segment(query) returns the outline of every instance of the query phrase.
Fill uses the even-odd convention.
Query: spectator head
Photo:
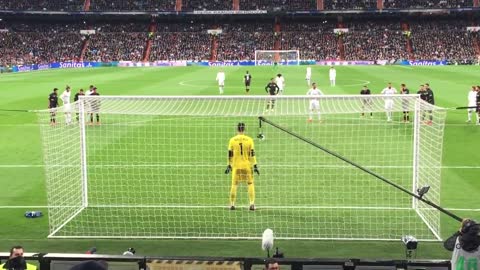
[[[22,246],[13,246],[10,250],[10,254],[9,258],[3,267],[5,269],[25,269],[27,268],[27,264],[23,256],[24,254],[24,250]]]
[[[24,253],[24,248],[21,246],[13,246],[10,250],[10,255],[9,257],[10,259],[18,257],[22,257]]]
[[[266,260],[265,265],[265,270],[280,270],[280,268],[277,260],[276,260],[272,258],[268,258],[270,259]]]
[[[108,265],[107,262],[103,261],[86,261],[76,265],[69,269],[72,270],[106,270],[108,269]]]

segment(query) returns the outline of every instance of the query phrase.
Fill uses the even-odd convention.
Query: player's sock
[[[248,193],[250,205],[254,205],[255,199],[255,190],[253,182],[252,184],[248,184]]]
[[[231,186],[230,195],[230,204],[231,206],[235,205],[236,198],[237,192],[237,185],[233,185]]]
[[[222,94],[223,94],[223,87],[219,87],[219,93]]]
[[[321,117],[321,113],[319,112],[317,113],[318,117],[318,120],[321,121],[322,120]]]
[[[471,111],[468,111],[467,116],[467,122],[471,122]]]

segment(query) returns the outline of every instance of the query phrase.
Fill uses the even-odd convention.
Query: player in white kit
[[[388,86],[382,90],[381,94],[388,96],[385,99],[385,108],[387,117],[387,121],[392,121],[392,112],[394,104],[394,102],[392,98],[388,97],[389,96],[397,94],[397,90],[394,87],[393,88],[391,83],[388,83]]]
[[[224,88],[225,76],[225,72],[224,74],[223,70],[221,70],[217,73],[216,80],[218,83],[219,89],[219,93],[222,94],[224,93]]]
[[[311,97],[310,98],[309,105],[309,115],[308,122],[312,122],[313,120],[313,113],[317,111],[318,119],[321,122],[320,104],[319,97],[323,95],[323,92],[319,89],[317,88],[316,83],[312,83],[312,88],[307,92],[307,96]]]
[[[334,67],[332,65],[329,71],[329,76],[330,84],[331,86],[335,86],[336,84],[336,71]]]
[[[307,67],[306,72],[306,81],[308,86],[310,86],[311,82],[311,67],[309,67],[311,66]]]
[[[71,97],[71,90],[70,86],[67,85],[65,91],[62,93],[61,98],[61,99],[63,103],[65,115],[66,125],[71,124],[72,120],[71,111],[70,97]]]
[[[281,75],[283,74],[277,74],[277,77],[275,78],[275,82],[277,85],[279,89],[279,95],[282,95],[284,91],[285,85],[285,80],[283,76]]]
[[[472,115],[473,112],[476,116],[476,120],[475,123],[477,123],[479,122],[478,115],[474,112],[476,112],[476,108],[477,104],[476,99],[477,95],[476,86],[472,86],[472,89],[469,91],[468,96],[468,104],[467,115],[468,117],[466,122],[470,123],[472,119],[471,115]]]

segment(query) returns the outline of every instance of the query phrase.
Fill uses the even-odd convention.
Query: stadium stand
[[[81,43],[81,36],[79,32],[81,28],[81,24],[64,24],[54,23],[50,24],[42,23],[21,23],[8,25],[9,32],[1,32],[0,35],[2,42],[0,46],[0,62],[9,65],[38,64],[43,64],[53,62],[62,62],[78,60]]]
[[[326,21],[321,23],[287,23],[282,27],[281,42],[281,49],[286,50],[300,50],[300,59],[327,60],[339,60],[339,55],[337,43],[337,40],[333,32],[335,25],[334,23],[327,23]]]
[[[97,33],[89,37],[89,43],[85,55],[84,60],[91,61],[101,61],[105,62],[112,61],[141,61],[145,45],[145,41],[147,37],[147,24],[139,23],[131,23],[127,24],[99,24],[95,26]]]
[[[466,28],[469,24],[465,21],[455,20],[437,20],[433,21],[427,21],[415,22],[411,24],[412,36],[415,58],[420,59],[440,60],[445,59],[461,63],[467,63],[468,61],[476,58],[474,46],[473,35],[466,32]]]
[[[186,11],[193,10],[232,10],[233,8],[232,1],[230,0],[212,0],[208,1],[200,0],[184,0],[182,10]]]
[[[77,11],[82,10],[84,4],[84,0],[13,0],[0,0],[0,10],[17,10],[40,11]]]
[[[389,60],[408,59],[408,55],[405,46],[406,40],[402,33],[400,22],[365,21],[360,23],[356,22],[345,25],[349,28],[349,33],[344,36],[345,56],[345,60]]]
[[[377,0],[353,0],[355,1],[347,0],[324,0],[324,5],[326,10],[337,10],[370,9],[376,9],[377,7]]]
[[[90,10],[93,11],[173,11],[175,8],[175,0],[164,0],[160,1],[152,0],[91,0]]]
[[[175,23],[171,24],[159,24],[153,42],[150,55],[150,61],[161,60],[206,60],[210,59],[211,53],[211,36],[207,33],[207,29],[213,28],[213,26],[199,23],[180,23],[178,24]]]
[[[260,1],[248,0],[240,1],[240,10],[270,10],[281,11],[302,10],[317,10],[316,0],[266,0]]]
[[[413,8],[411,9],[433,8],[452,8],[473,7],[473,1],[469,0],[384,0],[384,9],[408,9]]]
[[[477,60],[478,35],[467,33],[466,27],[472,25],[471,21],[456,19],[410,19],[410,46],[407,46],[407,38],[402,29],[402,24],[408,25],[399,19],[379,20],[350,19],[342,24],[350,30],[346,35],[338,36],[333,33],[333,29],[338,27],[336,20],[322,21],[300,21],[290,18],[283,22],[279,19],[277,32],[274,21],[252,22],[248,21],[208,23],[192,20],[188,22],[165,21],[154,24],[155,31],[149,36],[150,21],[129,22],[113,21],[106,23],[94,23],[89,25],[82,23],[51,23],[31,21],[9,23],[2,21],[4,31],[0,31],[0,63],[4,66],[85,60],[90,61],[143,61],[145,56],[147,60],[253,60],[255,50],[300,50],[300,59],[323,60],[387,60],[391,61],[409,59],[438,60],[446,60],[457,63],[471,63]],[[92,29],[96,31],[95,35],[83,36],[78,32],[83,29]],[[208,35],[207,30],[221,28],[224,32],[217,36]]]
[[[255,50],[270,50],[274,49],[274,45],[273,24],[257,24],[252,23],[248,24],[238,24],[233,25],[229,24],[222,25],[222,28],[225,32],[218,37],[218,50],[217,59],[221,61],[224,60],[253,60],[254,58]]]

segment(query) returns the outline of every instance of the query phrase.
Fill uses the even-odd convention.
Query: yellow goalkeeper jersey
[[[235,168],[240,169],[249,168],[256,164],[256,160],[254,148],[254,144],[253,139],[248,136],[239,134],[235,136],[230,139],[228,147],[229,155],[228,164]]]

